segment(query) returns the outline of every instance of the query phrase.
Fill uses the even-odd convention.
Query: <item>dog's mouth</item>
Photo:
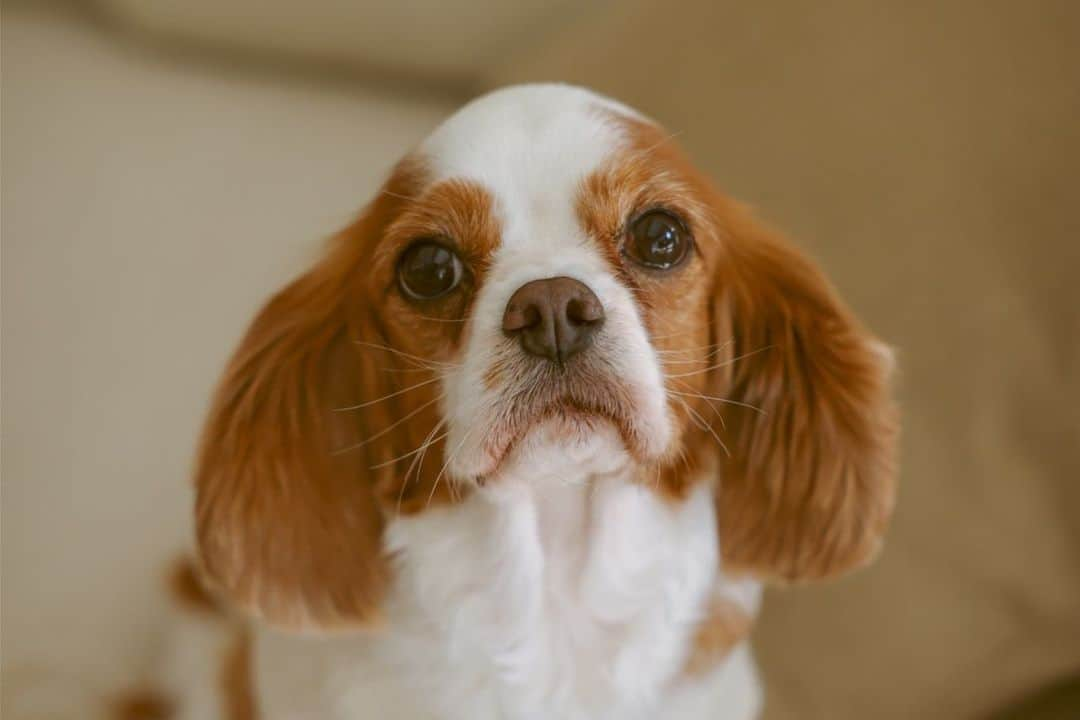
[[[475,480],[481,484],[495,477],[520,447],[530,443],[569,448],[581,446],[600,434],[611,435],[613,429],[622,446],[631,457],[641,460],[648,454],[641,437],[642,433],[629,390],[609,384],[596,384],[585,398],[579,394],[565,394],[544,401],[514,406],[513,401],[507,402],[507,409],[492,425],[482,445],[482,452],[485,458],[481,471],[475,475]]]
[[[500,366],[477,401],[464,404],[469,413],[452,417],[446,451],[449,476],[464,484],[485,484],[507,474],[543,472],[545,463],[561,468],[560,472],[584,471],[626,462],[642,465],[652,464],[670,455],[675,444],[677,426],[660,379],[647,371],[631,372],[632,364],[620,361],[609,353],[590,352],[576,357],[564,366],[522,362],[517,356]]]

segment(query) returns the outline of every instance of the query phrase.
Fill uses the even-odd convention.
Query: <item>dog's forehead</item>
[[[502,213],[510,219],[532,213],[535,209],[555,206],[566,210],[582,180],[610,159],[626,140],[624,127],[618,120],[619,116],[642,119],[638,113],[612,100],[583,89],[564,85],[526,85],[499,90],[474,100],[445,121],[420,146],[433,182],[457,178],[477,182],[493,194]]]

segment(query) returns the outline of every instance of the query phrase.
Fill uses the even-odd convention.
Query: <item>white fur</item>
[[[502,311],[513,292],[529,280],[564,275],[589,285],[604,306],[607,318],[593,349],[616,377],[629,384],[637,421],[652,444],[645,451],[659,458],[673,438],[661,369],[629,290],[619,283],[575,217],[574,200],[580,181],[614,154],[624,139],[605,111],[633,112],[583,90],[561,86],[527,86],[500,91],[473,102],[438,128],[420,148],[437,179],[469,177],[492,192],[504,234],[473,308],[458,368],[442,376],[448,431],[446,471],[465,480],[485,473],[487,481],[458,505],[391,520],[384,533],[385,548],[397,566],[384,629],[350,636],[296,637],[259,629],[255,645],[256,684],[262,713],[267,719],[614,720],[754,717],[761,701],[750,649],[742,645],[708,675],[691,681],[680,675],[692,635],[712,594],[721,593],[756,615],[760,587],[755,582],[731,580],[722,573],[711,483],[704,479],[685,502],[666,501],[653,491],[614,428],[603,424],[586,436],[569,439],[550,423],[534,428],[495,469],[481,443],[507,401],[507,385],[485,389],[484,375],[499,353],[520,352],[501,332]]]
[[[474,493],[464,504],[393,521],[387,532],[387,549],[396,555],[398,575],[385,629],[362,636],[312,639],[262,631],[257,642],[258,688],[268,718],[376,718],[481,720],[691,718],[724,712],[722,717],[751,718],[758,711],[759,691],[749,650],[742,647],[707,677],[691,682],[678,676],[691,634],[710,592],[722,592],[737,600],[750,613],[756,612],[757,584],[733,582],[720,574],[713,503],[705,483],[683,504],[669,504],[627,476],[628,468],[610,471],[601,460],[602,473],[573,479],[543,471],[502,481],[494,491]],[[599,457],[611,447],[603,441],[589,444]]]

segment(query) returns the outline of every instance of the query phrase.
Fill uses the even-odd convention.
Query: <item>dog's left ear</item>
[[[826,578],[860,566],[874,557],[891,514],[895,492],[896,411],[888,388],[891,352],[860,325],[811,261],[739,206],[719,198],[717,204],[725,235],[714,281],[713,338],[721,345],[730,341],[730,359],[712,376],[708,393],[759,409],[732,406],[726,416],[729,453],[723,460],[717,500],[724,565],[774,580],[793,581]]]

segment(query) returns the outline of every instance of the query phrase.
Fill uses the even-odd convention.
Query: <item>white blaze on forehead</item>
[[[516,86],[496,91],[472,101],[438,127],[420,147],[435,181],[456,178],[470,179],[480,183],[495,195],[505,221],[537,214],[551,214],[557,210],[573,210],[574,195],[581,180],[608,160],[623,143],[623,132],[609,113],[639,118],[636,112],[616,102],[580,88],[553,84]]]

